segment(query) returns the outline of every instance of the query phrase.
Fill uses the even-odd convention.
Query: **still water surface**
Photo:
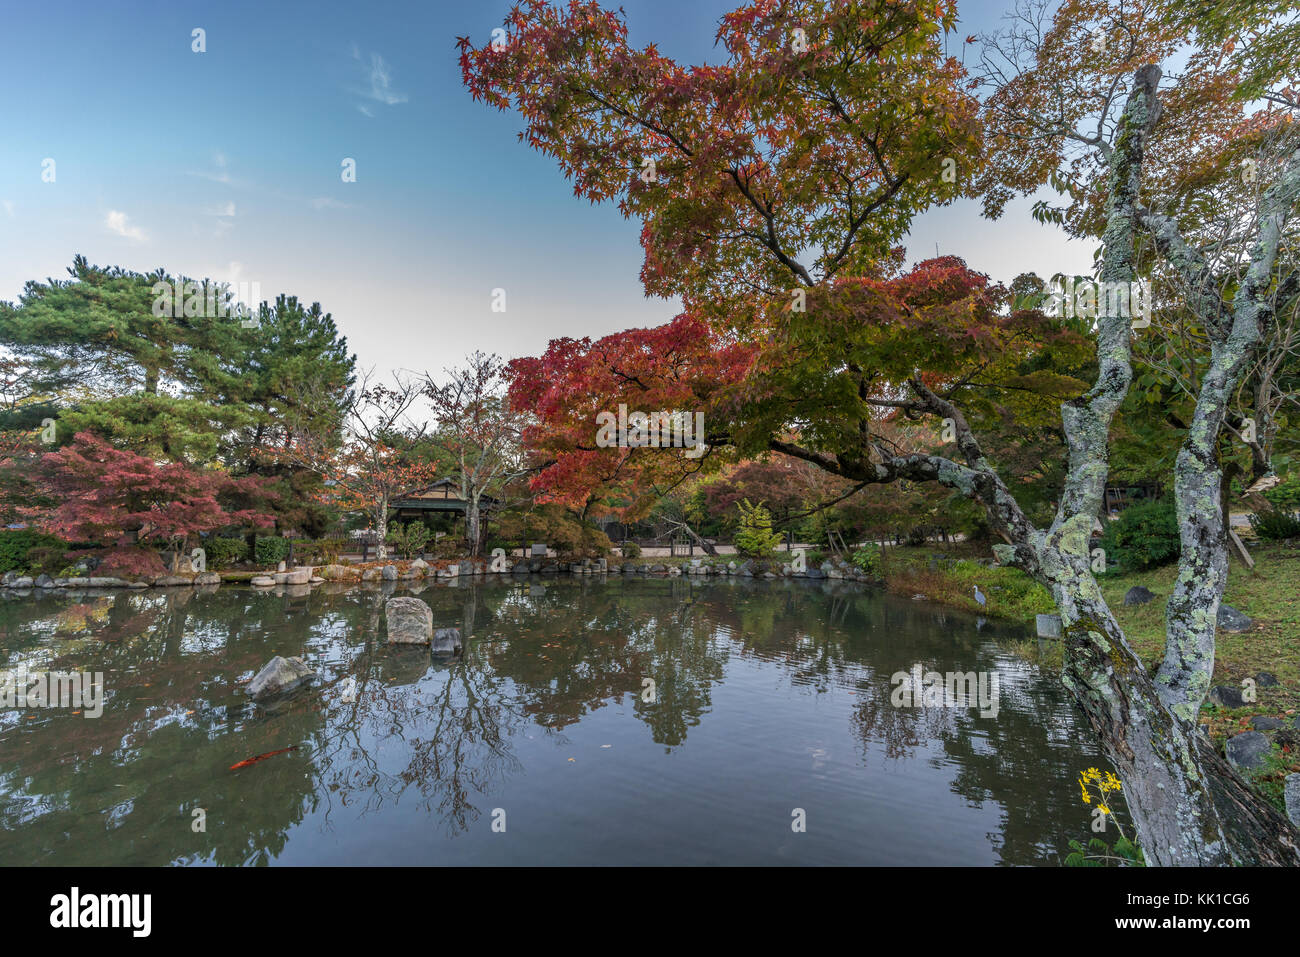
[[[610,578],[443,585],[302,586],[261,593],[239,587],[13,598],[0,604],[0,669],[103,672],[107,699],[97,720],[55,709],[0,710],[0,864],[1058,864],[1068,839],[1089,837],[1075,776],[1102,759],[1055,677],[998,647],[997,638],[1020,636],[1018,629],[846,583]],[[976,708],[893,708],[890,677],[919,663],[935,671],[997,672],[1000,695],[997,717],[982,717]],[[433,608],[435,627],[459,626],[467,638],[464,657],[447,662],[384,645],[383,602],[393,594],[417,594]],[[320,675],[310,689],[271,709],[252,704],[240,686],[274,655],[303,655]],[[291,745],[297,748],[236,771],[232,764]],[[804,810],[806,832],[792,830],[794,809]],[[206,813],[206,831],[193,830],[195,808]],[[348,678],[355,678],[355,701],[344,700]]]

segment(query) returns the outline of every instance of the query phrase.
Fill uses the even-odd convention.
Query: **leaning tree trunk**
[[[707,555],[716,557],[718,553],[713,545],[704,539],[690,527],[688,523],[684,522],[674,523],[687,533],[692,539]]]
[[[1053,570],[1050,560],[1046,565],[1056,579],[1052,590],[1061,611],[1066,652],[1063,680],[1083,710],[1124,784],[1123,792],[1147,863],[1154,865],[1300,865],[1300,837],[1286,819],[1238,777],[1195,725],[1180,720],[1162,699],[1156,683],[1129,646],[1087,569],[1067,560]]]
[[[1213,667],[1214,617],[1226,577],[1226,550],[1218,496],[1219,476],[1213,453],[1225,405],[1251,345],[1245,321],[1238,321],[1224,349],[1216,349],[1177,468],[1180,518],[1184,518],[1184,553],[1179,584],[1170,603],[1166,661],[1155,681],[1128,645],[1092,575],[1090,532],[1101,506],[1109,467],[1108,442],[1111,422],[1128,391],[1132,376],[1129,316],[1105,314],[1098,319],[1098,378],[1091,392],[1061,408],[1070,457],[1066,485],[1053,526],[1046,532],[1019,539],[1016,550],[1050,590],[1061,612],[1066,654],[1063,677],[1118,771],[1146,860],[1155,865],[1300,864],[1300,836],[1285,818],[1239,779],[1207,744],[1195,721]],[[1146,134],[1159,118],[1159,68],[1149,65],[1137,71],[1111,156],[1101,278],[1105,282],[1129,283],[1134,279],[1135,223],[1143,214],[1138,201]],[[1163,251],[1187,251],[1186,245],[1156,239]],[[1252,265],[1253,289],[1268,285],[1255,271]],[[1203,580],[1186,582],[1188,568]]]

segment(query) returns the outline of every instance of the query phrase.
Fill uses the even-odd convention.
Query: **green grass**
[[[1251,729],[1249,718],[1256,715],[1279,717],[1289,726],[1300,709],[1300,550],[1277,545],[1254,545],[1251,551],[1256,563],[1253,573],[1233,559],[1223,601],[1254,619],[1255,626],[1244,633],[1217,633],[1213,683],[1241,688],[1243,680],[1267,671],[1278,677],[1277,687],[1257,687],[1257,700],[1239,709],[1221,710],[1207,703],[1200,718],[1219,749],[1228,737]],[[954,557],[959,553],[971,556],[979,554],[974,548],[943,547],[954,559],[930,561],[934,548],[888,549],[885,581],[892,592],[909,595],[919,593],[954,606],[1032,624],[1034,614],[1055,612],[1047,592],[1015,569],[989,567]],[[1140,572],[1107,574],[1098,578],[1102,592],[1132,648],[1150,670],[1157,668],[1163,656],[1165,640],[1165,606],[1178,572],[1175,564]],[[1300,770],[1300,732],[1289,729],[1274,734],[1275,747],[1266,767],[1246,775],[1258,790],[1280,809],[1283,805],[1283,782],[1286,775]],[[1063,666],[1063,643],[1030,639],[1003,642],[1008,650],[1053,671]],[[1157,598],[1141,606],[1123,606],[1123,596],[1136,584],[1148,588]],[[975,583],[989,598],[982,612],[972,596]]]
[[[1274,545],[1251,549],[1257,565],[1253,574],[1235,560],[1229,565],[1229,581],[1223,601],[1256,620],[1255,628],[1240,634],[1219,632],[1216,639],[1216,656],[1213,683],[1240,686],[1241,680],[1262,671],[1274,673],[1281,684],[1280,688],[1260,689],[1261,700],[1267,694],[1276,703],[1294,708],[1300,705],[1300,550]],[[1168,566],[1143,572],[1100,576],[1099,582],[1104,595],[1132,647],[1148,666],[1158,663],[1163,656],[1165,603],[1172,591],[1177,566]],[[1123,606],[1123,596],[1133,585],[1143,585],[1157,595],[1156,599],[1143,606]],[[1274,713],[1254,709],[1251,713]]]
[[[991,617],[1020,621],[1032,621],[1035,615],[1055,612],[1055,607],[1047,590],[1018,569],[1006,567],[989,567],[972,560],[978,553],[977,549],[946,545],[943,553],[949,557],[930,562],[935,549],[920,547],[902,547],[885,549],[881,564],[883,577],[890,591],[907,596],[922,594],[933,600]],[[987,604],[980,606],[973,591],[977,585],[985,596]]]

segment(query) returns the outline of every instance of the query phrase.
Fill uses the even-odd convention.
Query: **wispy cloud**
[[[218,152],[213,155],[213,169],[204,171],[190,171],[189,175],[198,177],[226,185],[234,185],[234,181],[227,170],[227,159],[223,153]]]
[[[105,217],[104,225],[112,232],[122,237],[136,241],[143,241],[147,238],[140,228],[129,224],[129,217],[125,213],[115,210],[110,210]]]
[[[351,204],[346,203],[331,197],[317,197],[308,201],[311,207],[318,210],[325,209],[344,209],[351,208]]]
[[[226,218],[236,217],[236,205],[232,202],[226,202],[226,203],[209,209],[205,211],[207,215]]]
[[[10,219],[14,217],[14,203],[10,200],[4,200],[2,204],[7,215]]]
[[[392,106],[408,102],[408,96],[394,88],[391,68],[381,55],[371,52],[368,68],[359,50],[354,43],[351,56],[360,64],[367,85],[353,91],[364,99],[376,103],[388,106]],[[356,108],[365,115],[373,117],[375,113],[367,103],[359,103]]]

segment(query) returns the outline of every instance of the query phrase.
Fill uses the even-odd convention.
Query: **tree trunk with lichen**
[[[1118,770],[1146,859],[1156,865],[1300,864],[1300,836],[1287,820],[1233,772],[1198,729],[1197,718],[1213,669],[1217,609],[1227,580],[1226,530],[1220,504],[1222,473],[1215,452],[1228,403],[1260,334],[1260,295],[1267,287],[1280,232],[1277,214],[1294,196],[1285,186],[1272,190],[1261,217],[1260,243],[1253,252],[1251,269],[1234,302],[1233,319],[1213,343],[1210,363],[1175,470],[1175,490],[1182,542],[1177,583],[1168,605],[1165,659],[1154,680],[1126,642],[1091,574],[1089,554],[1092,519],[1099,511],[1108,465],[1107,441],[1112,417],[1125,397],[1132,374],[1129,318],[1106,315],[1099,320],[1099,380],[1088,395],[1062,409],[1070,450],[1070,471],[1058,518],[1036,549],[1038,578],[1049,586],[1061,612],[1066,652],[1064,678]],[[1158,118],[1158,68],[1148,65],[1137,72],[1112,156],[1101,280],[1133,281],[1134,237],[1145,135]],[[1191,252],[1173,233],[1157,244],[1168,256]]]
[[[1021,565],[1049,588],[1061,612],[1065,651],[1063,678],[1117,769],[1147,862],[1158,865],[1300,864],[1300,836],[1283,815],[1243,782],[1209,744],[1196,722],[1213,670],[1216,614],[1227,576],[1226,533],[1218,496],[1223,476],[1214,453],[1228,402],[1259,334],[1259,310],[1252,296],[1266,286],[1278,235],[1276,221],[1264,222],[1251,276],[1236,299],[1235,320],[1214,345],[1210,363],[1176,468],[1175,487],[1182,539],[1178,581],[1168,606],[1166,658],[1154,680],[1129,646],[1091,574],[1090,555],[1092,520],[1100,511],[1108,469],[1108,440],[1112,419],[1125,398],[1132,377],[1130,318],[1106,314],[1098,320],[1098,378],[1091,392],[1061,408],[1070,457],[1066,485],[1054,524],[1045,533],[1013,534],[1004,556]],[[1143,214],[1138,201],[1145,137],[1160,115],[1157,93],[1160,69],[1151,65],[1137,71],[1111,157],[1101,281],[1129,283],[1134,279],[1135,228]],[[1167,220],[1147,219],[1167,257],[1192,253]]]

